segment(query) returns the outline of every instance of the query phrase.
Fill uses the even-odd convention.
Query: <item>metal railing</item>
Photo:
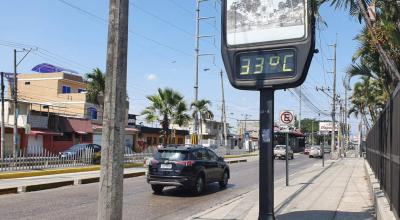
[[[13,156],[9,155],[1,159],[0,160],[0,172],[18,171],[29,170],[38,170],[55,168],[74,167],[78,167],[94,165],[100,163],[100,152],[96,152],[92,149],[82,149],[72,153],[66,154],[59,154],[53,153],[41,147],[34,147],[30,148],[30,153],[21,150],[15,158]],[[134,153],[131,149],[125,148],[124,153],[124,163],[142,163],[148,157],[152,157],[154,153],[152,150],[140,153]]]
[[[379,180],[381,188],[389,201],[391,209],[399,219],[400,211],[400,136],[400,86],[398,86],[386,107],[382,112],[378,120],[368,133],[366,141],[366,158],[370,165],[377,179]]]

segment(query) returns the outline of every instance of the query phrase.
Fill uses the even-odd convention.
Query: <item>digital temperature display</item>
[[[237,54],[239,55],[237,57],[239,66],[237,70],[239,78],[259,78],[258,77],[264,78],[269,76],[279,76],[283,74],[287,75],[291,75],[295,73],[296,69],[295,60],[295,50],[281,50],[279,51],[261,51],[257,52]]]

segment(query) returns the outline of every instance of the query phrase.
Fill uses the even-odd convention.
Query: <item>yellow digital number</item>
[[[291,68],[287,68],[287,59],[291,57],[293,57],[293,55],[285,55],[284,57],[283,72],[290,72],[294,70]]]
[[[279,65],[280,61],[280,57],[278,56],[271,56],[270,59],[270,63],[269,61],[270,66],[275,66]]]
[[[241,70],[240,75],[247,75],[249,74],[251,61],[249,58],[243,58],[241,61]]]
[[[260,58],[256,58],[256,62],[254,75],[255,74],[259,74],[263,72],[264,62],[265,59],[262,57]]]

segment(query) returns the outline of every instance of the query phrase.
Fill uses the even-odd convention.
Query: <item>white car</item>
[[[322,158],[322,151],[320,147],[318,146],[312,146],[310,149],[309,154],[309,158]]]
[[[274,159],[279,158],[277,159],[284,158],[286,157],[286,145],[276,145],[274,149]],[[294,158],[293,150],[292,150],[290,146],[288,148],[288,159],[289,159],[293,160]]]

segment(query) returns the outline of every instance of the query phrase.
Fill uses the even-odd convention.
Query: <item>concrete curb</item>
[[[242,159],[240,160],[236,160],[226,161],[226,163],[231,164],[245,162],[247,162],[247,159]]]
[[[396,220],[396,218],[394,214],[390,209],[390,205],[382,190],[380,189],[380,185],[378,180],[376,179],[374,174],[367,160],[364,160],[364,165],[365,171],[367,176],[371,194],[373,197],[375,209],[376,219],[379,220]]]
[[[39,184],[29,185],[18,187],[18,192],[30,192],[43,190],[56,188],[66,186],[73,185],[74,183],[73,179],[68,181],[63,181],[47,183]]]

